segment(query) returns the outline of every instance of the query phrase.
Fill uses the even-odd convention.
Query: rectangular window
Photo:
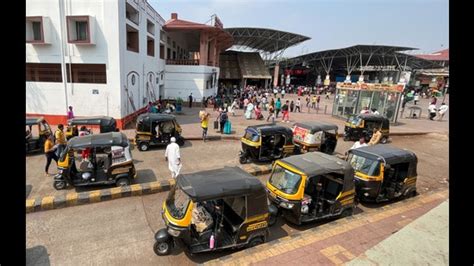
[[[32,22],[33,38],[34,41],[40,41],[42,40],[41,27],[41,22]]]
[[[137,9],[136,9],[131,5],[127,3],[126,4],[126,18],[131,21],[137,25],[139,25],[139,13]]]
[[[26,42],[29,43],[45,44],[44,33],[44,28],[43,30],[44,25],[43,21],[44,17],[26,17]]]
[[[26,63],[26,81],[39,82],[62,82],[61,64],[47,63]]]
[[[173,51],[173,60],[176,60],[176,51]]]
[[[127,40],[126,38],[127,46],[127,50],[139,53],[139,37],[138,30],[128,25],[127,24],[126,30],[127,28]]]
[[[147,39],[147,55],[150,56],[154,56],[155,54],[155,46],[154,39],[149,37]]]
[[[148,33],[153,34],[151,35],[155,35],[155,25],[149,20],[147,20],[147,29]]]
[[[89,16],[67,16],[67,22],[68,42],[71,43],[88,44],[92,43],[90,34],[91,36],[90,23]]]
[[[176,43],[177,42],[173,41],[173,46],[171,47],[176,48]]]
[[[166,58],[169,59],[171,59],[171,52],[170,48],[167,48],[167,54]]]
[[[67,82],[71,83],[70,71],[72,74],[72,83],[93,83],[106,84],[106,64],[71,64],[71,69],[69,64],[67,64],[66,67],[67,78]]]
[[[165,53],[164,55],[165,51],[165,48],[163,44],[160,44],[160,59],[165,59]]]

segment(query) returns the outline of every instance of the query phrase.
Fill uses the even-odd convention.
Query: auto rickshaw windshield
[[[246,139],[253,142],[258,142],[260,137],[258,133],[254,131],[248,130],[246,130],[244,137]]]
[[[295,194],[297,191],[302,178],[301,179],[301,175],[297,174],[286,169],[285,169],[279,165],[276,165],[269,180],[270,184],[272,185],[283,192],[287,194]]]
[[[181,219],[185,216],[190,200],[190,199],[178,186],[174,186],[170,191],[167,198],[166,203],[167,210],[168,210],[171,216],[177,219]]]
[[[354,169],[354,170],[369,176],[378,176],[380,172],[380,162],[376,160],[371,159],[359,156],[354,154],[350,154],[348,158],[348,160]]]
[[[351,116],[353,117],[350,117],[348,121],[353,125],[356,126],[360,126],[362,120],[361,118],[356,116]]]

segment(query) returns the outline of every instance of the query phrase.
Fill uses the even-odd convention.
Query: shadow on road
[[[26,264],[24,265],[39,265],[43,266],[44,265],[50,265],[49,255],[46,248],[43,246],[34,246],[36,247],[28,248],[26,250]]]
[[[28,198],[32,190],[32,185],[26,185],[26,198]]]
[[[153,182],[157,181],[157,179],[154,173],[151,169],[139,169],[141,170],[137,170],[137,178],[132,182],[136,184],[138,183],[142,183]]]

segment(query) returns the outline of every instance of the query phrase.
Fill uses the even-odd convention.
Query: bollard
[[[325,114],[327,113],[327,105],[325,105],[324,115]]]

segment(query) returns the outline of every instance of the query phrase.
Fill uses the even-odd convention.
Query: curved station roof
[[[240,27],[238,28],[225,28],[225,32],[226,31],[231,34],[234,40],[233,44],[236,46],[243,46],[260,51],[267,52],[271,53],[279,51],[295,45],[312,38],[298,34],[282,31],[270,29],[262,28],[256,28]]]

